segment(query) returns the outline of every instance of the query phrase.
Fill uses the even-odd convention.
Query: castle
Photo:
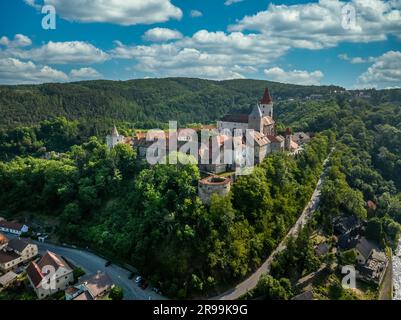
[[[291,130],[287,129],[282,135],[277,135],[276,124],[274,117],[274,104],[268,88],[266,88],[262,98],[254,107],[249,114],[233,114],[224,116],[220,121],[217,121],[217,130],[212,130],[209,138],[209,143],[200,144],[198,151],[198,158],[203,160],[206,156],[209,160],[206,164],[204,161],[199,161],[199,168],[201,172],[208,175],[208,177],[199,181],[199,189],[201,198],[204,203],[209,203],[211,195],[215,193],[220,194],[226,194],[229,190],[230,179],[225,179],[217,181],[212,178],[221,173],[234,171],[236,163],[227,164],[223,156],[225,149],[225,143],[232,145],[234,142],[243,146],[244,150],[247,138],[245,132],[249,129],[253,130],[250,134],[253,140],[254,146],[254,164],[260,164],[266,156],[273,153],[286,151],[292,154],[298,154],[302,149],[302,145],[310,140],[310,136],[304,133],[298,133],[292,134]],[[139,158],[145,158],[148,150],[152,146],[156,140],[149,141],[146,138],[146,133],[139,133],[132,138],[126,138],[118,133],[117,129],[114,125],[111,134],[106,137],[107,146],[111,149],[120,143],[125,143],[131,145],[137,152]],[[178,150],[189,141],[193,139],[189,129],[178,129],[178,131],[172,134],[165,134],[164,141],[166,146],[174,143]],[[242,137],[238,136],[232,135],[236,129],[240,129],[243,133]],[[216,161],[216,153],[212,152],[212,145],[218,148],[217,155],[218,161]],[[156,139],[160,141],[160,136]],[[173,142],[169,139],[177,140]],[[229,136],[227,132],[231,133]],[[234,151],[232,155],[234,158]]]

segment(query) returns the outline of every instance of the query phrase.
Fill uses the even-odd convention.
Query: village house
[[[49,251],[47,251],[38,262],[31,262],[26,270],[29,281],[39,299],[43,299],[53,294],[66,289],[74,281],[73,270],[63,258]],[[52,274],[49,274],[49,270],[53,270]]]
[[[374,249],[370,256],[366,261],[364,265],[360,266],[358,271],[359,271],[358,275],[362,280],[373,282],[378,285],[381,285],[387,268],[389,263],[389,261],[384,252],[380,252],[375,250]]]
[[[29,231],[29,227],[27,225],[18,223],[19,222],[13,221],[8,221],[4,219],[0,219],[0,232],[2,232],[14,234],[19,236],[23,233],[25,233]]]
[[[7,272],[12,270],[34,258],[38,253],[38,247],[34,244],[31,243],[26,240],[14,238],[9,241],[4,235],[0,234],[0,271]]]
[[[110,277],[106,273],[98,271],[96,274],[82,277],[77,285],[69,287],[65,291],[66,300],[100,300],[107,296],[110,292],[114,286],[114,284]]]
[[[372,242],[368,240],[364,237],[361,237],[358,243],[355,248],[357,256],[357,259],[358,263],[362,265],[366,263],[366,262],[374,251],[378,251],[379,250],[377,246]]]
[[[11,271],[9,271],[9,272],[0,277],[0,288],[3,287],[3,288],[8,286],[14,282],[18,276],[17,274]]]

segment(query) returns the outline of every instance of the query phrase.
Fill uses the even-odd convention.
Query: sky
[[[247,78],[310,85],[339,85],[348,89],[365,88],[390,88],[401,87],[401,0],[353,0],[349,1],[327,0],[314,1],[296,0],[288,1],[238,0],[0,0],[0,84],[19,84],[76,81],[98,79],[125,80],[137,78],[192,77],[216,80]],[[56,15],[48,15],[54,10]]]

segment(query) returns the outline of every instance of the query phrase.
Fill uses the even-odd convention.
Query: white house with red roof
[[[43,299],[53,294],[66,289],[74,281],[73,270],[67,262],[61,257],[54,253],[47,251],[38,262],[31,262],[26,270],[30,283],[39,299]]]
[[[14,234],[19,236],[23,233],[25,233],[29,231],[29,227],[27,225],[18,223],[19,222],[13,221],[8,221],[4,219],[0,219],[0,232],[2,232]]]

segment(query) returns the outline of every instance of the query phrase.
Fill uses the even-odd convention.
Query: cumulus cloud
[[[346,29],[342,28],[342,9],[346,3],[336,0],[321,0],[317,3],[313,3],[290,5],[278,5],[270,4],[268,9],[251,16],[246,16],[236,24],[229,26],[229,31],[242,31],[246,30],[259,32],[267,37],[276,39],[276,41],[299,48],[318,49],[336,46],[340,42],[367,42],[385,40],[389,34],[394,35],[401,39],[401,13],[399,5],[395,0],[386,2],[379,0],[353,0],[349,2],[356,10],[356,24],[354,28]]]
[[[319,85],[321,80],[325,75],[319,70],[311,72],[300,70],[285,71],[277,66],[273,68],[263,70],[265,75],[266,75],[268,80],[281,82],[286,83],[298,84],[303,85]]]
[[[86,67],[78,69],[73,69],[71,70],[69,75],[72,80],[88,80],[99,79],[103,77],[103,75],[93,68],[89,67]]]
[[[136,63],[135,68],[139,71],[145,72],[154,75],[180,75],[205,77],[211,79],[242,78],[249,73],[254,73],[257,68],[275,59],[284,53],[289,47],[278,46],[272,41],[260,35],[250,34],[246,35],[239,32],[227,34],[223,32],[210,32],[206,30],[197,31],[192,37],[186,37],[182,39],[171,43],[153,44],[148,46],[142,45],[137,45],[131,46],[116,42],[116,46],[111,54],[114,58],[129,59],[133,59]],[[203,71],[198,74],[195,73],[199,71]]]
[[[174,40],[181,39],[183,36],[179,31],[166,28],[154,28],[149,30],[143,35],[143,39],[149,41],[157,42],[161,42],[170,40]]]
[[[49,82],[64,82],[68,80],[68,76],[63,72],[52,68],[48,66],[39,66],[35,64],[31,61],[25,62],[12,58],[5,58],[0,60],[0,82],[4,84],[31,84]]]
[[[18,59],[29,60],[51,64],[65,64],[74,63],[78,64],[99,63],[103,62],[109,59],[109,55],[91,44],[86,42],[77,41],[63,42],[54,42],[50,41],[40,47],[27,50],[23,50],[16,48],[10,48],[0,52],[0,56],[17,58]]]
[[[380,88],[395,87],[401,87],[401,51],[388,51],[381,56],[376,58],[375,61],[364,73],[359,76],[358,81],[357,87],[371,88],[372,87],[380,89]]]
[[[203,13],[201,11],[197,10],[191,10],[190,12],[190,16],[193,18],[202,17],[203,15]]]
[[[227,6],[229,6],[235,3],[238,3],[243,1],[245,0],[226,0],[224,4]]]
[[[338,58],[345,61],[349,61],[350,63],[355,64],[369,63],[374,62],[374,60],[377,58],[373,57],[365,57],[367,58],[359,57],[350,57],[346,54],[340,54],[339,53]]]
[[[101,22],[123,25],[150,24],[154,23],[165,22],[171,19],[181,19],[182,15],[182,10],[173,5],[170,0],[80,0],[43,0],[44,4],[53,5],[56,9],[58,15],[67,20],[86,23]],[[33,0],[24,1],[32,6],[37,7],[37,1]]]
[[[16,34],[13,40],[11,40],[7,37],[6,36],[2,36],[0,39],[0,45],[11,48],[20,47],[24,47],[29,46],[33,43],[32,42],[30,38],[24,35],[20,34]]]

